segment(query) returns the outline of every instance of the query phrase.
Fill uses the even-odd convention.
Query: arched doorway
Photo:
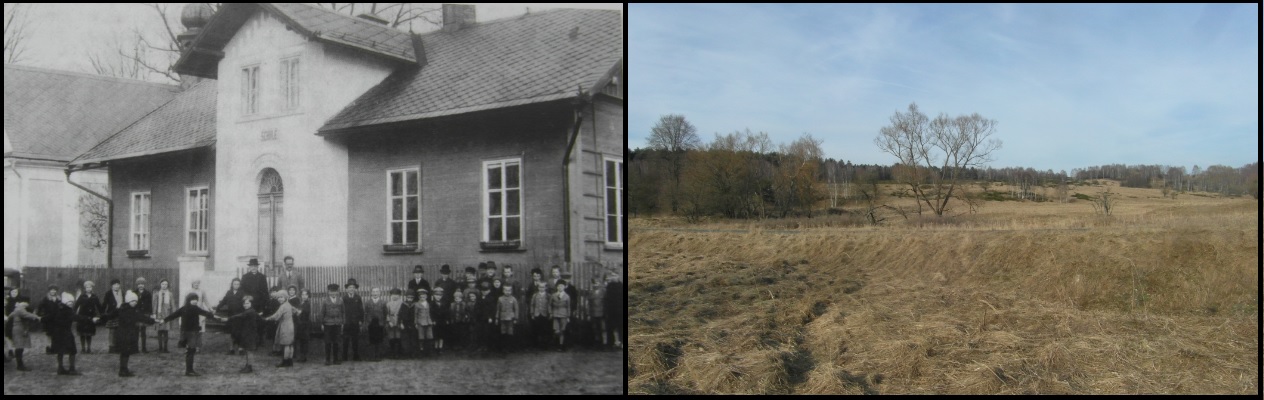
[[[280,267],[281,260],[284,256],[282,252],[283,212],[283,187],[282,180],[277,171],[271,168],[266,168],[261,172],[258,196],[259,200],[258,239],[258,257],[265,271],[272,270],[274,274],[276,269]]]

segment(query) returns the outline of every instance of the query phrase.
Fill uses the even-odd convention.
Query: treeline
[[[1258,181],[1259,167],[1258,161],[1238,168],[1221,165],[1210,165],[1205,170],[1196,165],[1189,169],[1183,166],[1145,165],[1132,165],[1116,164],[1096,166],[1073,170],[1073,176],[1078,180],[1111,179],[1120,181],[1122,186],[1144,188],[1161,188],[1182,192],[1191,191],[1214,192],[1225,196],[1244,195],[1251,195],[1258,199],[1259,193]]]

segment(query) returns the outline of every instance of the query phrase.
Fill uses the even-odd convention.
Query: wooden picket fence
[[[95,293],[100,295],[109,291],[109,282],[114,279],[119,279],[123,289],[128,290],[135,288],[135,280],[139,277],[144,277],[147,281],[147,289],[154,290],[162,279],[168,279],[174,289],[179,283],[179,269],[173,268],[120,268],[108,269],[103,266],[89,265],[60,267],[23,267],[21,283],[25,293],[34,298],[42,297],[50,285],[57,285],[65,292],[77,293],[82,282],[91,281],[95,283]]]
[[[303,280],[313,299],[313,313],[320,313],[321,299],[328,295],[326,287],[332,283],[344,288],[350,277],[357,280],[360,295],[367,298],[372,288],[380,288],[386,297],[392,288],[406,289],[408,281],[412,279],[413,265],[397,265],[389,266],[296,266],[295,271]],[[563,271],[572,273],[571,280],[585,299],[592,285],[592,277],[606,273],[609,267],[599,267],[594,263],[572,263],[570,266],[563,265]],[[534,266],[513,265],[515,293],[519,299],[523,299],[531,279],[531,270]],[[424,278],[433,285],[440,279],[439,271],[441,264],[423,264]],[[451,278],[459,282],[463,280],[465,265],[452,266]],[[274,270],[263,271],[267,277],[269,287],[277,286],[279,279]],[[537,266],[543,271],[545,279],[548,280],[550,266]],[[237,270],[238,277],[249,271],[244,265]],[[624,263],[612,268],[625,271]],[[525,305],[519,305],[523,315],[527,314]]]

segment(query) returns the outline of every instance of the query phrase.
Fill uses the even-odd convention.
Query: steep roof
[[[624,54],[623,17],[619,11],[562,9],[529,14],[519,17],[478,24],[452,32],[437,31],[423,36],[425,66],[400,69],[344,109],[318,131],[323,135],[346,129],[387,123],[400,122],[579,97],[580,88],[590,93],[620,67]]]
[[[200,83],[177,96],[173,100],[134,122],[73,160],[70,164],[77,165],[184,150],[212,145],[215,141],[216,117],[216,102],[217,86],[216,81],[210,80]]]
[[[175,97],[179,90],[178,86],[5,64],[4,69],[4,93],[5,133],[12,145],[12,151],[4,156],[61,161],[69,161],[92,146]]]
[[[415,63],[415,56],[410,34],[382,25],[312,5],[292,3],[230,3],[223,6],[207,24],[191,45],[192,51],[184,53],[174,66],[176,72],[215,79],[218,61],[223,58],[223,49],[242,26],[257,11],[267,12],[281,20],[296,32],[310,39],[352,48],[403,63]]]

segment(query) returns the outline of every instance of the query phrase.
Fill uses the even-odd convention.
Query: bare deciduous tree
[[[978,167],[991,160],[992,152],[1001,147],[1001,141],[991,138],[995,131],[996,121],[982,117],[978,113],[951,118],[942,113],[933,120],[928,119],[913,102],[906,113],[896,112],[891,118],[891,125],[881,128],[879,136],[875,138],[875,143],[881,150],[897,157],[901,164],[911,167],[912,173],[904,174],[902,181],[910,186],[920,205],[924,204],[941,218],[948,209],[948,201],[954,197],[965,198],[956,191],[965,168]],[[929,185],[925,190],[922,186],[923,182]]]
[[[22,4],[4,3],[4,38],[3,51],[4,63],[11,64],[23,61],[22,57],[26,49],[25,39],[27,38],[29,22],[29,16],[31,4]]]
[[[687,121],[683,115],[671,114],[662,116],[657,124],[651,128],[651,135],[648,143],[650,148],[661,151],[666,159],[668,172],[673,181],[673,186],[669,194],[672,212],[678,211],[681,172],[684,164],[686,151],[701,148],[701,141],[697,135],[695,127]]]
[[[1095,213],[1108,216],[1112,215],[1115,206],[1114,199],[1112,199],[1113,195],[1108,187],[1106,191],[1101,193],[1096,198],[1092,199],[1091,203],[1094,209]]]
[[[108,245],[108,233],[109,207],[107,201],[92,195],[84,193],[79,196],[78,207],[81,232],[81,242],[83,247],[96,251],[103,251]]]

